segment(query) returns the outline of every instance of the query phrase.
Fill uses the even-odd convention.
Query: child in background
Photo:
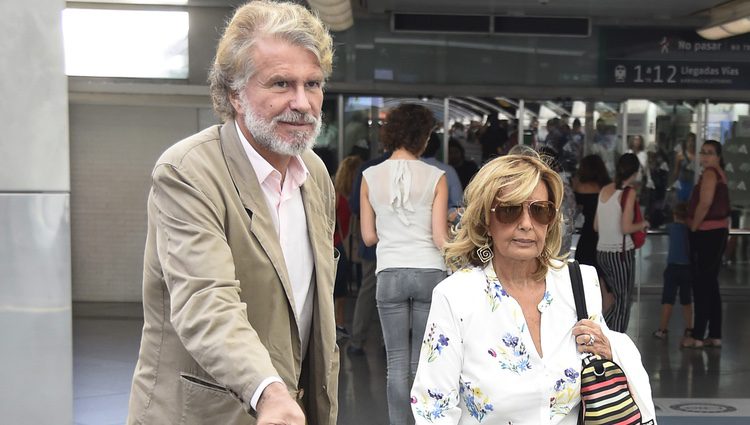
[[[659,339],[665,339],[668,332],[668,325],[678,290],[680,295],[680,300],[683,310],[683,315],[686,326],[681,346],[685,346],[691,336],[693,315],[692,308],[691,275],[690,268],[688,238],[689,229],[685,222],[687,215],[687,203],[678,203],[673,210],[673,223],[666,224],[669,241],[667,264],[664,274],[664,283],[662,295],[662,301],[661,317],[659,329],[653,332],[653,336]]]

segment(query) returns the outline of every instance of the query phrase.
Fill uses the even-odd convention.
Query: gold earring
[[[489,245],[488,241],[485,241],[484,244],[476,249],[476,253],[480,261],[484,264],[486,264],[492,260],[494,256],[493,252]]]

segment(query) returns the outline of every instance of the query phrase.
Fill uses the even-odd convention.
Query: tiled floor
[[[660,410],[660,423],[669,424],[715,423],[722,424],[750,424],[750,365],[747,361],[747,355],[750,351],[750,316],[746,313],[750,305],[750,299],[742,297],[725,301],[725,346],[721,349],[679,349],[677,343],[682,325],[678,316],[672,323],[669,340],[658,341],[649,335],[658,314],[658,295],[646,295],[641,305],[643,319],[638,329],[640,336],[636,341],[641,351],[644,363],[651,376],[653,393]],[[92,310],[111,310],[111,305],[85,305],[77,304],[74,322],[74,366],[75,424],[80,425],[123,425],[126,415],[128,391],[137,353],[142,321],[138,316],[139,304],[117,306],[124,310],[132,309],[131,317],[108,317],[92,315]],[[385,355],[379,343],[369,342],[364,356],[348,356],[343,346],[340,379],[340,406],[339,425],[386,425],[385,376]],[[711,399],[713,403],[727,404],[737,410],[718,414],[697,414],[696,411],[711,411],[711,407],[702,406],[687,408],[687,412],[670,408],[681,404],[706,402],[698,399]],[[701,416],[705,421],[692,422]]]
[[[747,360],[750,347],[750,284],[748,280],[748,261],[742,260],[723,270],[721,276],[724,299],[724,347],[720,349],[679,349],[678,343],[683,327],[681,315],[676,310],[670,325],[669,338],[664,342],[650,336],[658,321],[662,264],[664,260],[663,241],[653,239],[644,247],[640,265],[642,280],[641,301],[635,304],[629,333],[640,349],[645,367],[649,371],[655,402],[659,410],[659,423],[668,425],[685,424],[750,424],[750,364]],[[122,425],[125,421],[130,380],[137,356],[142,320],[139,304],[80,304],[74,304],[74,368],[75,424],[80,425]],[[385,354],[374,333],[365,348],[366,356],[348,356],[343,340],[339,394],[339,425],[387,425],[385,393]]]
[[[129,318],[87,317],[74,318],[74,424],[89,425],[116,425],[125,423],[130,383],[138,353],[142,321],[137,313]],[[138,309],[140,305],[135,305],[131,308]]]

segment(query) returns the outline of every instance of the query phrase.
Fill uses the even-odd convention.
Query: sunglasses
[[[500,204],[490,209],[491,212],[494,213],[497,220],[502,223],[508,224],[513,223],[521,217],[525,203],[528,204],[528,210],[531,218],[541,225],[548,225],[555,219],[557,212],[553,202],[549,201],[539,201],[529,201],[519,204]]]

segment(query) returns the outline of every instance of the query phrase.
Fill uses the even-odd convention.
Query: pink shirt
[[[309,291],[314,266],[312,249],[308,233],[305,211],[300,188],[310,174],[301,158],[297,156],[291,157],[284,181],[281,181],[281,173],[277,170],[258,153],[244,136],[235,120],[235,126],[240,139],[263,191],[269,208],[275,229],[278,235],[293,293],[294,308],[301,340],[301,352],[304,358],[309,340],[312,312],[313,291]],[[254,409],[262,392],[271,382],[282,382],[279,377],[269,377],[261,383],[251,400],[251,405]]]
[[[729,216],[727,218],[715,220],[703,220],[699,225],[697,230],[701,231],[705,231],[719,229],[729,228],[731,220]],[[720,177],[721,181],[726,184],[727,181],[725,172],[722,170],[718,170]],[[697,189],[700,190],[700,188]]]

